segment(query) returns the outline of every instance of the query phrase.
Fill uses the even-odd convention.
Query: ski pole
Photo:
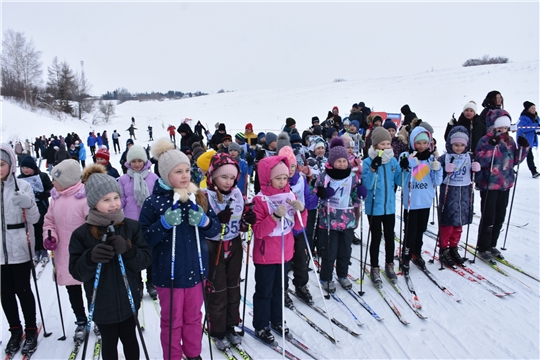
[[[402,178],[401,185],[401,190],[400,188],[401,193],[400,216],[400,227],[399,244],[399,248],[400,254],[402,250],[402,246],[403,226],[403,212],[404,206],[403,202],[404,176],[404,171],[402,168],[401,177]]]
[[[466,258],[468,245],[469,233],[470,225],[472,221],[474,208],[474,199],[475,179],[475,173],[473,172],[471,176],[471,191],[470,202],[467,227],[466,238],[463,258],[467,259]]]
[[[476,258],[478,249],[478,243],[480,239],[482,231],[483,232],[484,231],[483,226],[488,201],[489,193],[489,180],[490,180],[493,168],[494,159],[495,153],[497,149],[496,145],[493,150],[491,160],[489,173],[486,187],[485,200],[484,205],[481,209],[482,213],[479,225],[479,231],[477,239],[477,243],[476,243],[474,255],[472,260],[470,260],[470,263],[475,263]]]
[[[54,257],[54,251],[51,251],[51,258],[53,269],[53,273],[56,290],[57,297],[59,308],[60,318],[62,327],[63,335],[62,337],[58,338],[59,341],[63,341],[66,340],[65,330],[62,310],[58,284],[57,281],[57,277],[55,264]],[[49,228],[48,233],[48,237],[50,240],[51,236],[51,231]]]
[[[408,233],[410,229],[410,220],[411,202],[413,185],[413,181],[412,168],[409,174],[410,177],[409,182],[408,202],[407,209],[407,221],[405,224],[405,234],[403,243],[401,251],[401,269],[403,270],[404,257],[404,253],[408,257],[411,250],[410,249],[409,238]],[[411,154],[413,158],[417,152],[415,151]]]
[[[362,217],[363,209],[363,200],[362,198],[360,205],[360,252],[360,260],[364,257],[363,256],[363,215]],[[362,274],[362,262],[360,261],[359,263],[359,273]],[[359,277],[357,281],[360,282],[362,281]],[[368,250],[369,249],[366,249],[366,253]]]
[[[284,227],[284,216],[282,216],[280,220],[281,230],[281,280],[282,284],[281,289],[282,294],[281,295],[282,305],[281,303],[282,309],[282,320],[281,318],[282,324],[281,330],[282,342],[282,359],[285,359],[285,327],[284,316],[285,308],[284,304],[285,300],[285,250]]]
[[[132,293],[128,280],[127,276],[124,262],[121,254],[118,254],[117,256],[120,267],[121,273],[126,289],[130,305],[139,335],[142,344],[146,359],[149,360],[149,356],[144,339],[141,327],[138,318],[137,310],[136,310],[133,298]],[[109,233],[113,235],[115,234],[114,224],[112,224],[107,227]]]
[[[53,332],[47,332],[46,330],[40,298],[35,267],[32,256],[30,236],[28,229],[26,209],[21,208],[23,216],[23,221],[25,225],[25,229],[26,233],[28,250],[30,259],[31,271],[34,282],[39,309],[44,332],[44,337],[49,337]],[[15,191],[18,195],[20,189],[19,189],[15,174],[16,173],[12,173],[14,180]]]
[[[176,255],[175,257],[176,245],[176,226],[174,226],[172,230],[172,238],[171,269],[170,297],[169,302],[170,300],[169,313],[169,334],[168,342],[169,340],[168,349],[168,360],[171,360],[172,342],[172,325],[173,303],[173,295],[175,276],[175,261]],[[173,199],[173,210],[176,210],[178,207],[178,202],[181,196],[176,192],[174,192]]]
[[[511,200],[509,213],[508,217],[507,224],[503,246],[502,248],[501,246],[501,250],[507,250],[506,247],[506,243],[508,232],[508,228],[509,230],[511,216],[512,212],[515,193],[516,191],[518,176],[522,153],[523,147],[520,146],[519,156],[520,162],[518,162],[517,169],[516,168],[514,187],[512,194],[512,198]]]
[[[337,339],[334,332],[334,328],[332,324],[331,320],[329,316],[329,312],[326,300],[323,293],[322,287],[320,281],[318,281],[318,287],[324,303],[326,312],[325,317],[328,319],[332,333],[334,339]],[[305,241],[308,248],[308,251],[310,251],[310,261],[313,268],[316,268],[314,263],[313,256],[309,247],[309,243],[305,228],[303,222],[300,211],[297,211],[297,213],[302,229],[304,236]]]
[[[246,307],[247,291],[248,273],[249,265],[250,249],[252,237],[253,234],[251,224],[249,224],[248,227],[247,249],[246,266],[244,293],[244,303],[243,307],[242,324],[242,329],[240,333],[241,336],[244,336],[245,318]]]
[[[199,264],[200,270],[200,274],[204,305],[205,309],[205,313],[208,313],[208,305],[205,288],[204,283],[204,269],[202,259],[202,254],[200,240],[199,231],[198,226],[195,226],[195,231],[197,247]],[[196,202],[195,194],[191,193],[189,196],[189,200],[191,201],[191,206],[192,210],[196,211],[198,210],[198,206]],[[212,349],[210,336],[208,336],[209,348],[211,359],[213,360],[213,353]]]
[[[435,212],[436,206],[435,201],[436,195],[433,199],[432,204],[432,219],[430,223],[432,225],[436,224],[435,223],[434,221],[435,219]],[[435,189],[435,184],[434,187]]]
[[[95,277],[93,287],[91,302],[89,308],[89,313],[86,328],[85,338],[84,342],[83,351],[81,359],[85,359],[85,356],[89,338],[89,335],[93,318],[94,311],[97,294],[97,291],[99,283],[102,267],[102,263],[98,263],[96,269]],[[105,243],[107,236],[107,232],[102,235],[101,243]]]

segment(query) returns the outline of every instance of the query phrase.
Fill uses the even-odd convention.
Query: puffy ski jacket
[[[536,114],[532,114],[526,111],[523,111],[520,116],[518,122],[518,126],[517,137],[524,136],[528,141],[531,147],[538,147],[538,136],[536,132],[540,129],[538,116]],[[531,127],[537,126],[535,128],[523,128],[524,126]]]
[[[138,220],[140,215],[141,207],[138,207],[134,191],[134,183],[133,178],[127,174],[123,174],[118,180],[119,184],[122,189],[122,196],[121,201],[125,216],[131,219]],[[155,185],[158,179],[159,179],[157,175],[151,172],[148,172],[145,181],[148,187],[150,195],[152,193]],[[148,159],[145,165],[142,170],[149,170],[152,164]],[[125,164],[127,168],[131,169],[131,165],[127,161]]]
[[[48,238],[48,232],[51,231],[51,236],[57,239],[57,248],[54,252],[58,284],[63,286],[74,285],[80,285],[81,283],[73,278],[69,271],[69,244],[73,231],[85,223],[85,219],[88,213],[89,209],[86,199],[86,195],[84,185],[80,182],[62,191],[52,190],[52,201],[44,220],[43,231],[43,239]]]
[[[27,232],[30,243],[30,248],[33,252],[35,242],[33,225],[39,221],[40,215],[38,207],[35,202],[34,193],[30,184],[25,181],[17,181],[14,175],[16,171],[17,162],[15,154],[9,144],[0,144],[0,148],[5,151],[10,155],[11,162],[10,173],[5,181],[0,182],[1,201],[0,206],[0,214],[2,230],[2,245],[0,249],[0,265],[25,263],[31,260],[33,255],[29,253],[29,249],[27,237]],[[16,187],[15,180],[17,183],[20,193],[29,195],[32,199],[33,203],[29,209],[25,209],[26,217],[26,223],[24,220],[23,210],[19,207],[14,205],[12,201],[15,196]]]
[[[382,215],[395,214],[396,208],[396,197],[394,191],[394,186],[397,185],[401,186],[401,169],[395,157],[393,157],[388,163],[380,165],[376,173],[371,170],[371,164],[374,158],[368,157],[363,162],[362,184],[367,187],[367,194],[365,204],[366,214],[371,215],[378,216]],[[375,191],[375,199],[372,199]],[[375,184],[375,178],[377,178],[377,182]]]

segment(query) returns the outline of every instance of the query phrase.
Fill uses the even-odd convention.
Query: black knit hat
[[[527,101],[526,100],[523,104],[525,111],[528,111],[530,107],[535,106],[535,104],[531,102]]]
[[[293,118],[289,117],[286,120],[286,125],[287,127],[291,127],[291,126],[296,124],[296,122]]]
[[[28,155],[27,154],[20,162],[20,167],[25,167],[30,168],[35,171],[36,171],[37,173],[38,169],[36,162],[32,156]]]
[[[317,116],[313,116],[315,117],[312,117],[312,124],[316,123],[315,122],[319,123],[320,121],[318,117]]]

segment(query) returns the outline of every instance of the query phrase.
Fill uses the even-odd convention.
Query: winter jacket
[[[161,222],[161,217],[173,204],[173,190],[163,183],[161,179],[155,185],[151,196],[146,199],[141,210],[139,221],[142,227],[144,236],[152,250],[152,260],[153,281],[154,285],[162,287],[170,287],[171,283],[172,243],[172,234],[176,233],[175,250],[175,273],[174,288],[188,288],[193,287],[201,282],[195,228],[188,224],[188,214],[191,207],[189,201],[184,203],[180,202],[178,207],[181,211],[182,220],[181,224],[172,229],[166,229]],[[202,259],[204,276],[208,276],[208,250],[205,238],[213,237],[221,232],[221,225],[214,211],[209,207],[206,213],[210,221],[209,225],[205,228],[198,228]]]
[[[490,190],[509,190],[514,184],[515,178],[514,167],[526,158],[529,148],[519,148],[513,138],[507,135],[508,133],[500,135],[501,140],[499,144],[495,147],[489,144],[489,140],[494,134],[489,133],[480,139],[475,152],[476,161],[480,162],[481,170],[476,177],[476,182],[481,191]],[[491,163],[493,158],[493,165]]]
[[[466,128],[462,126],[455,126],[448,134],[446,145],[447,152],[438,158],[443,170],[443,179],[439,193],[439,224],[447,226],[462,226],[472,222],[471,196],[473,196],[473,190],[471,184],[471,166],[473,159],[469,151],[469,142],[463,153],[457,154],[453,151],[449,139],[456,132],[465,132]],[[455,167],[453,172],[450,176],[444,169],[448,162],[453,162]]]
[[[22,173],[17,177],[21,179],[30,183],[34,192],[35,200],[39,210],[40,215],[40,219],[38,223],[43,223],[43,218],[47,211],[49,207],[49,198],[51,195],[51,190],[53,189],[53,185],[49,176],[38,169],[37,173],[34,175],[27,176]]]
[[[63,161],[63,160],[70,159],[71,157],[68,151],[67,151],[64,143],[64,145],[60,145],[60,147],[58,151],[56,152],[55,156],[55,160],[54,164],[57,165]]]
[[[399,160],[399,158],[400,154],[407,151],[408,149],[408,143],[403,142],[399,137],[396,137],[392,138],[391,143],[392,148],[394,153],[394,157]]]
[[[308,211],[316,209],[318,206],[318,198],[315,194],[311,192],[305,175],[296,170],[295,174],[289,179],[289,183],[291,190],[295,195],[305,206]],[[303,231],[295,230],[293,228],[293,235],[295,236]],[[305,227],[308,224],[304,223]]]
[[[54,145],[51,143],[50,143],[45,152],[45,157],[49,165],[54,165],[55,163],[55,158],[56,150],[54,149]]]
[[[483,121],[479,115],[475,114],[472,121],[466,118],[462,112],[457,121],[450,120],[446,128],[444,136],[444,140],[446,141],[448,137],[450,132],[454,127],[458,126],[462,126],[466,129],[470,139],[470,148],[474,151],[481,137],[485,135],[486,132],[485,121]]]
[[[17,164],[16,157],[10,145],[6,144],[0,144],[0,148],[8,153],[11,159],[11,163],[10,174],[5,181],[1,181],[0,188],[1,195],[0,212],[2,231],[2,245],[0,249],[0,265],[25,263],[32,259],[32,254],[29,254],[29,250],[28,241],[30,241],[30,249],[34,250],[34,228],[32,225],[38,222],[40,218],[39,209],[35,202],[34,193],[30,184],[25,181],[17,181],[14,176]],[[24,210],[26,217],[25,223],[23,211],[19,206],[15,206],[12,201],[16,195],[15,180],[17,183],[20,193],[29,195],[32,199],[33,205],[29,208]],[[28,234],[29,240],[26,239]]]
[[[537,132],[540,131],[539,120],[537,114],[532,114],[528,111],[524,110],[521,114],[518,120],[518,124],[517,137],[524,136],[528,141],[531,147],[538,147],[538,136]],[[523,126],[531,127],[532,126],[536,126],[536,128],[523,128]]]
[[[371,170],[371,165],[374,157],[368,156],[363,163],[362,184],[366,186],[367,194],[365,204],[365,211],[367,215],[371,215],[378,216],[382,215],[395,214],[396,208],[396,197],[394,191],[395,184],[401,186],[401,169],[398,162],[395,157],[392,157],[389,162],[383,164],[378,168],[376,173]],[[377,180],[375,184],[375,177]]]
[[[193,143],[197,142],[202,141],[202,137],[200,137],[194,133],[189,125],[185,123],[182,123],[178,128],[178,133],[185,132],[186,134],[187,135],[181,137],[180,144],[180,148],[187,146],[190,150],[193,144]]]
[[[109,161],[109,163],[106,164],[105,167],[108,175],[116,179],[117,179],[121,176],[120,175],[117,170],[113,167],[112,166]]]
[[[274,220],[272,214],[277,206],[284,205],[288,207],[287,218],[293,220],[295,224],[291,224],[293,230],[301,231],[302,229],[298,216],[290,206],[284,202],[280,204],[270,202],[273,195],[286,196],[291,199],[296,199],[296,197],[290,190],[288,182],[283,190],[273,188],[270,184],[270,170],[282,160],[289,169],[289,163],[286,157],[280,156],[272,156],[263,159],[260,161],[258,170],[261,190],[253,199],[253,210],[256,214],[257,220],[253,227],[254,240],[253,251],[253,262],[256,264],[281,264],[292,259],[294,248],[294,239],[292,230],[288,232],[283,236],[284,244],[284,259],[282,259],[282,237],[280,232],[281,226],[279,221]],[[307,224],[307,211],[305,210],[301,213],[303,224]],[[279,235],[272,236],[273,233],[280,233]],[[285,219],[282,221],[290,221]]]
[[[240,170],[240,174],[237,185],[238,189],[245,195],[247,194],[246,179],[247,174],[248,176],[248,168],[247,161],[239,157],[238,158],[234,158],[234,160],[238,163]]]
[[[129,174],[124,174],[117,180],[122,190],[122,195],[121,202],[125,217],[136,220],[138,220],[140,215],[141,207],[138,207],[134,191],[134,183],[133,178],[128,175]],[[151,172],[148,172],[145,181],[148,187],[150,195],[153,192],[154,186],[158,179],[157,175]],[[149,170],[152,164],[148,159],[145,165],[142,170]],[[131,165],[126,162],[126,167],[131,169]]]
[[[113,324],[121,322],[129,318],[133,315],[126,288],[121,271],[118,257],[114,256],[108,263],[102,264],[99,283],[97,289],[94,311],[94,321],[99,324]],[[124,253],[122,257],[135,308],[140,309],[140,293],[142,289],[142,283],[140,279],[140,272],[148,267],[151,263],[151,255],[150,250],[142,234],[140,223],[126,217],[121,224],[114,226],[116,234],[131,242],[131,248]],[[76,229],[71,236],[69,247],[69,271],[76,280],[83,282],[88,304],[91,303],[97,264],[91,260],[91,250],[102,241],[91,235],[91,225],[85,223]],[[106,232],[105,228],[99,227],[100,232]]]
[[[90,134],[87,139],[87,146],[91,147],[96,145],[97,141],[97,137],[93,136],[95,135]]]
[[[84,186],[80,180],[77,184],[61,191],[54,189],[51,191],[52,197],[51,205],[45,216],[43,228],[43,239],[47,239],[49,229],[51,232],[51,237],[55,238],[57,242],[57,248],[54,253],[58,284],[63,286],[74,285],[80,285],[81,283],[73,278],[69,271],[69,244],[73,231],[85,223],[85,219],[88,213],[89,209],[86,199],[86,195]]]
[[[83,143],[81,141],[79,144],[79,160],[81,161],[85,161],[86,159],[86,150]]]
[[[442,181],[442,167],[436,171],[432,170],[430,163],[437,159],[432,155],[426,160],[419,160],[419,165],[405,172],[403,194],[403,202],[404,208],[413,210],[430,208],[435,194],[435,187],[440,185]],[[412,130],[409,138],[410,152],[414,151],[414,140],[421,132],[425,132],[428,136],[430,144],[432,141],[432,136],[425,128],[418,126]],[[400,155],[400,157],[405,156],[408,158],[410,154],[408,151]],[[410,197],[410,208],[409,205],[409,189],[412,188],[412,193]],[[411,172],[413,176],[411,178]]]

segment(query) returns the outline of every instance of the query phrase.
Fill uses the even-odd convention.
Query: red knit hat
[[[95,153],[95,157],[105,159],[108,163],[110,159],[110,155],[109,151],[105,148],[101,148]]]
[[[247,123],[249,124],[246,124],[245,128],[246,130],[250,130],[253,131],[253,125],[251,123]]]

